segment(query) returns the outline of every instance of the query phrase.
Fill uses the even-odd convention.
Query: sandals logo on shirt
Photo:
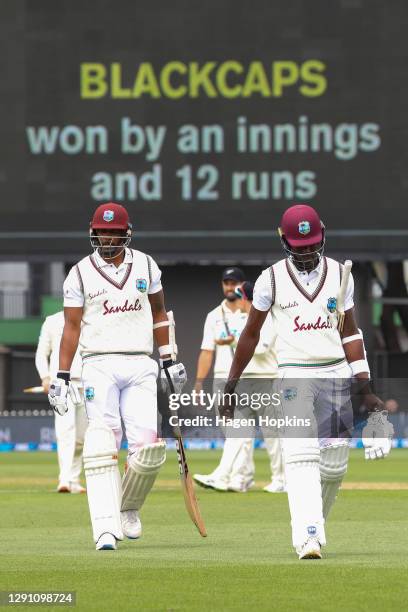
[[[322,320],[322,317],[319,315],[317,319],[314,323],[310,322],[305,323],[300,321],[300,317],[299,315],[294,318],[294,324],[295,326],[292,331],[295,332],[301,331],[299,332],[314,330],[319,330],[332,329],[333,325],[330,319],[330,315],[327,316],[326,320]]]
[[[95,396],[95,392],[93,387],[86,387],[85,390],[85,396],[86,400],[90,401],[94,400]]]
[[[108,293],[106,289],[104,288],[102,289],[98,289],[98,291],[94,293],[88,293],[88,296],[90,301],[98,297]]]
[[[102,316],[117,313],[125,313],[133,311],[137,312],[138,311],[142,310],[142,306],[140,303],[139,298],[137,298],[134,304],[130,303],[128,299],[126,299],[125,303],[121,305],[111,305],[108,299],[103,302],[103,310]]]
[[[139,279],[136,279],[136,289],[143,293],[146,292],[147,288],[147,283],[146,279],[142,278],[137,278]]]

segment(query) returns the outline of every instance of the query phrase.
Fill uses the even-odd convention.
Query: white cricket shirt
[[[80,351],[83,358],[91,355],[116,353],[125,354],[151,354],[153,350],[152,314],[148,296],[161,290],[161,272],[152,258],[144,253],[131,249],[126,249],[124,260],[119,267],[107,262],[96,253],[84,258],[71,269],[64,284],[64,307],[83,307],[82,328],[80,342]]]
[[[298,271],[289,259],[283,259],[261,273],[255,284],[253,306],[260,311],[271,310],[272,318],[277,334],[276,348],[279,367],[328,367],[344,362],[345,356],[337,326],[336,298],[340,287],[342,268],[340,263],[330,258],[323,257],[317,269],[309,273]],[[354,304],[353,298],[354,282],[351,274],[345,298],[345,310],[352,308]]]
[[[246,324],[248,317],[247,313],[238,309],[234,312],[227,306],[229,301],[225,300],[208,314],[205,323],[201,349],[215,351],[214,378],[227,378],[232,362],[234,353],[240,336]],[[274,348],[276,334],[273,328],[272,319],[269,315],[261,329],[260,338],[253,357],[243,372],[243,377],[261,377],[270,378],[277,375],[277,363]],[[229,335],[225,322],[227,324],[230,334],[234,336],[234,342],[229,345],[216,345],[216,340],[225,338]]]
[[[39,339],[35,357],[35,364],[40,377],[42,379],[47,377],[54,378],[59,370],[59,353],[60,345],[64,324],[64,313],[61,311],[47,317],[42,325]],[[81,380],[82,362],[78,350],[74,357],[71,368],[71,379]]]

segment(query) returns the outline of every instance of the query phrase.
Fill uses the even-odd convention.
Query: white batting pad
[[[337,440],[334,443],[322,448],[320,454],[320,470],[322,487],[323,515],[326,519],[335,500],[342,481],[347,470],[349,451],[348,440]]]
[[[122,511],[129,510],[139,510],[142,506],[153,485],[158,473],[166,458],[166,445],[164,440],[156,443],[145,445],[128,457],[128,468],[123,480]]]
[[[121,480],[118,465],[118,457],[115,437],[113,431],[102,422],[103,421],[91,421],[85,434],[83,454],[84,468],[87,486],[87,494],[94,539],[96,543],[103,533],[111,533],[119,540],[123,539],[123,535],[120,517],[121,491]]]
[[[301,547],[310,536],[317,537],[321,545],[326,544],[322,506],[321,487],[319,467],[319,459],[320,453],[317,439],[303,439],[287,438],[282,440],[285,464],[286,485],[291,516],[292,534],[292,541],[295,548]]]
[[[271,468],[272,477],[280,480],[284,482],[285,481],[285,477],[283,461],[281,445],[281,441],[279,437],[271,438],[265,437],[264,440],[266,449],[269,456]]]

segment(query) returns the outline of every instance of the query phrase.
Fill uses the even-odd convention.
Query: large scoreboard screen
[[[408,201],[408,77],[406,67],[408,52],[408,5],[402,0],[285,0],[249,2],[172,0],[89,0],[83,3],[66,0],[3,0],[0,4],[2,60],[0,131],[1,256],[59,255],[82,251],[91,214],[98,203],[115,200],[128,206],[140,247],[179,260],[186,256],[210,260],[216,255],[256,258],[279,248],[276,231],[282,211],[293,202],[305,202],[316,206],[326,225],[333,250],[359,257],[408,255],[407,205]]]

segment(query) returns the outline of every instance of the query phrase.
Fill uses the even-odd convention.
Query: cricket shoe
[[[248,481],[236,480],[231,480],[228,485],[228,491],[242,493],[246,493],[249,489],[253,487],[255,483],[253,479],[252,479]]]
[[[199,485],[205,488],[211,488],[220,491],[228,491],[228,483],[225,479],[215,478],[211,475],[207,475],[195,474],[193,476],[194,481]]]
[[[316,537],[309,537],[305,543],[300,547],[297,548],[296,551],[298,554],[300,560],[307,559],[322,559],[321,548],[319,541]]]
[[[142,525],[140,520],[138,511],[134,510],[127,510],[125,511],[121,511],[121,519],[122,529],[125,536],[130,539],[137,539],[141,537],[142,533]]]
[[[263,488],[263,491],[270,493],[279,493],[286,492],[286,490],[285,483],[281,480],[277,479],[273,479],[271,483]]]
[[[96,544],[96,550],[115,550],[117,549],[116,538],[110,533],[105,533],[101,535]]]
[[[70,493],[70,488],[69,483],[59,483],[57,488],[57,492],[60,493]]]
[[[86,493],[86,489],[79,483],[75,482],[71,482],[70,485],[69,489],[71,494],[82,494]]]

